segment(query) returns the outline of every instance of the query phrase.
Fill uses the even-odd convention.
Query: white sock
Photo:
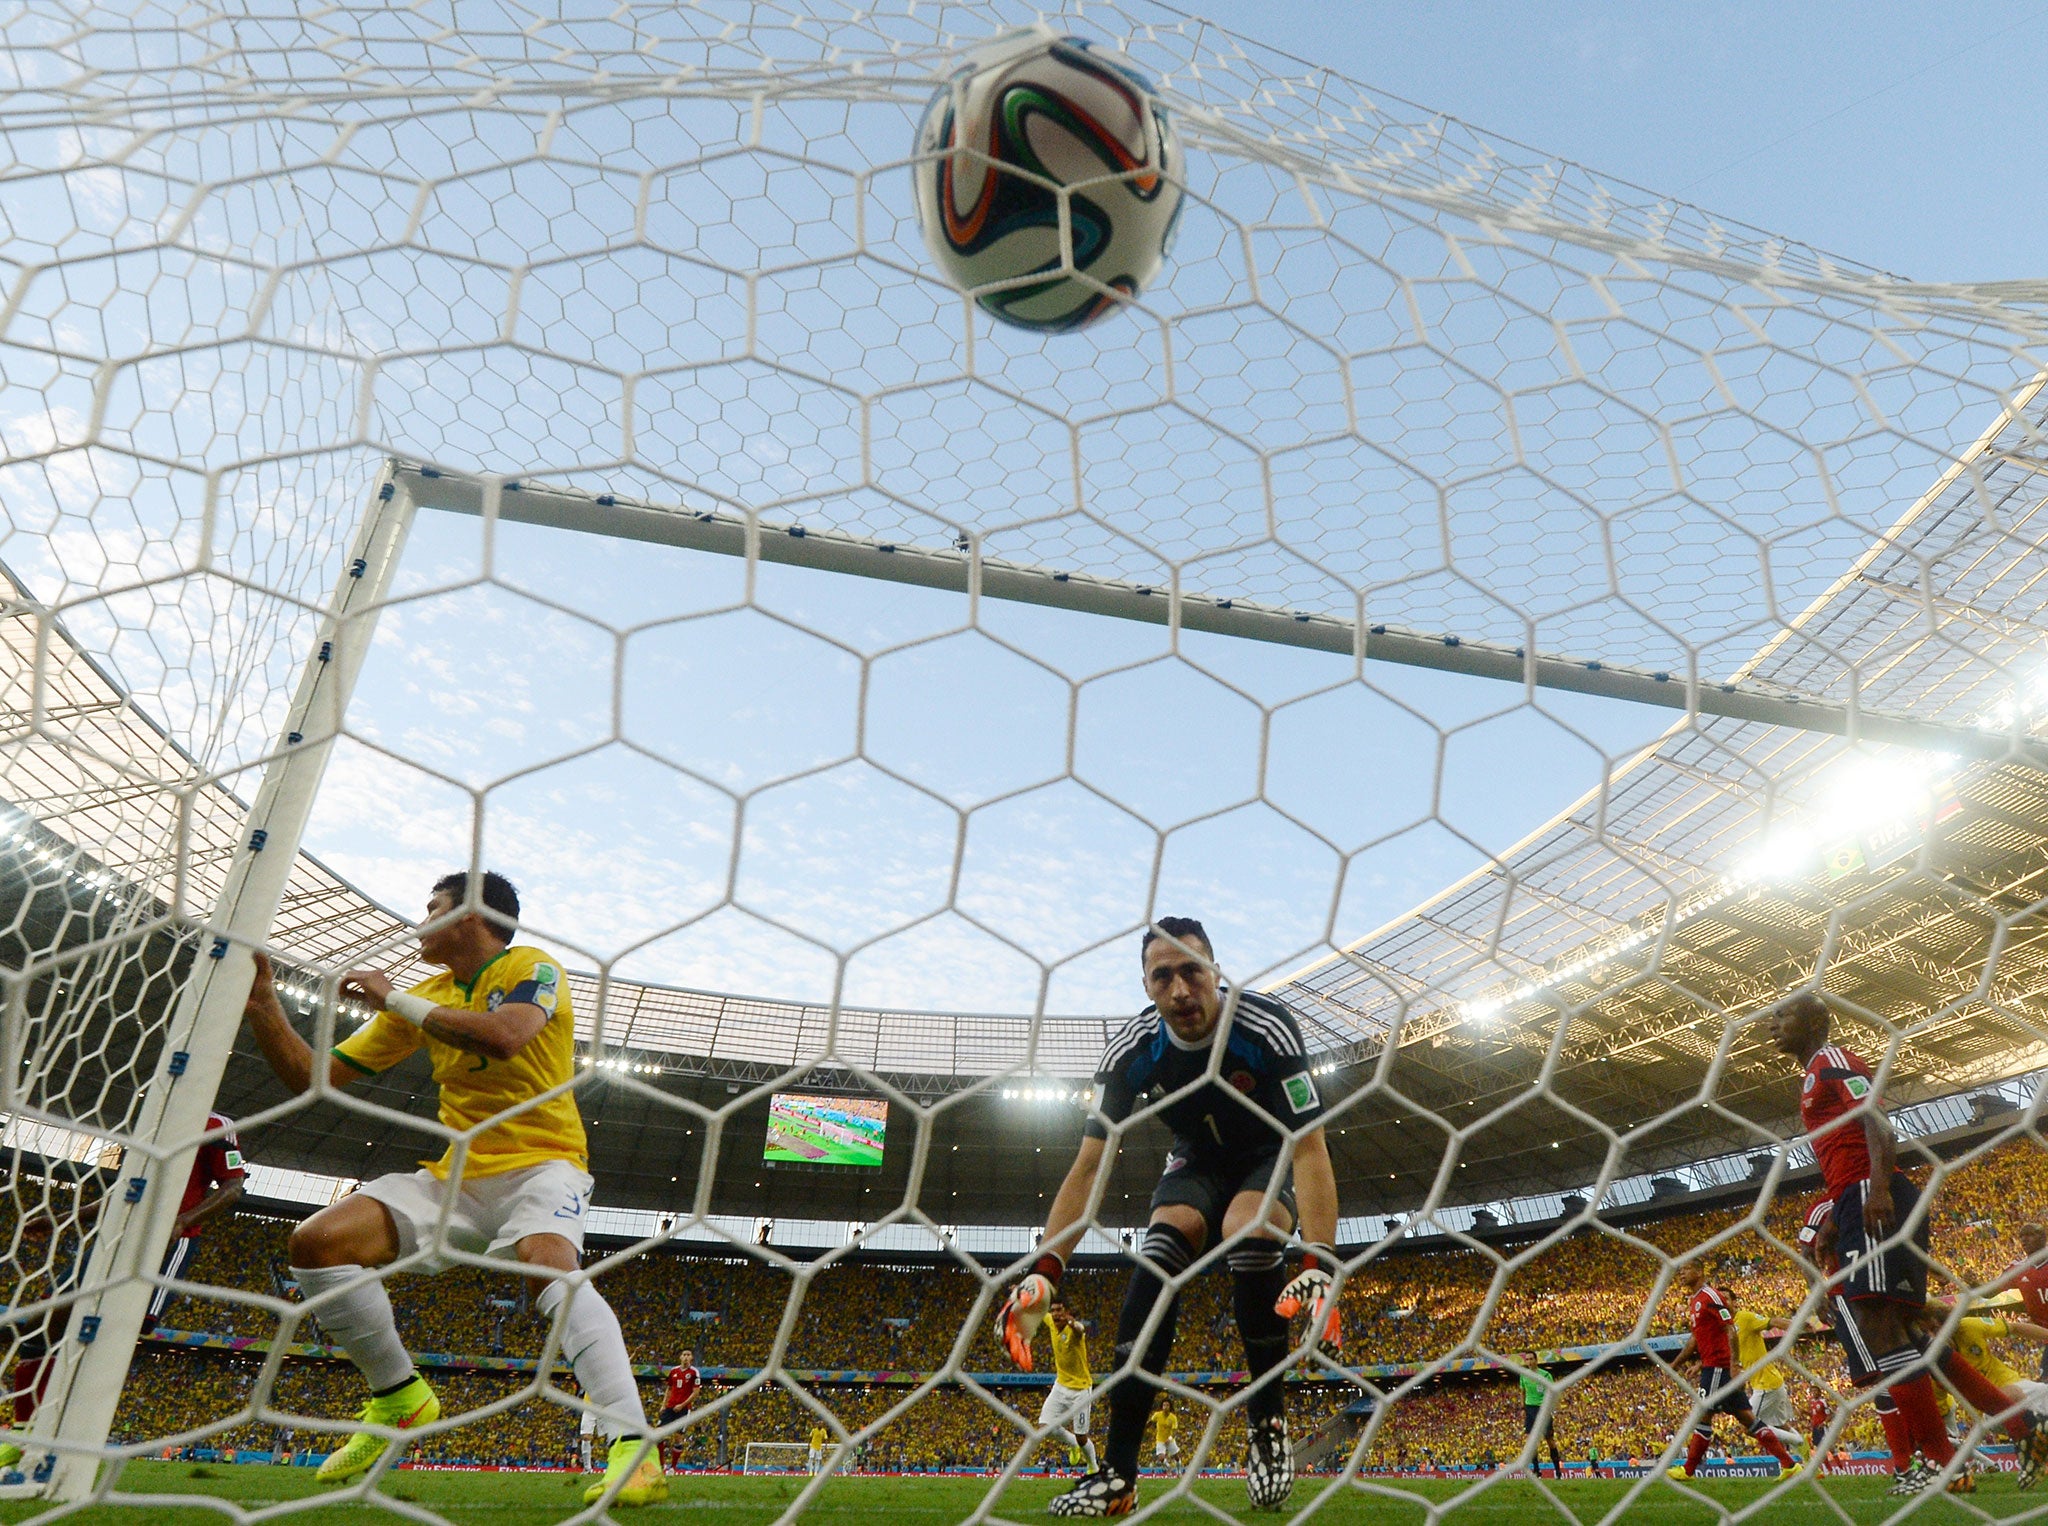
[[[616,1440],[646,1430],[646,1419],[617,1316],[595,1287],[587,1283],[577,1287],[563,1324],[561,1349],[569,1361],[588,1402],[597,1409],[599,1426]],[[553,1319],[568,1293],[567,1283],[553,1280],[541,1293],[536,1303],[542,1314]]]
[[[1796,1453],[1805,1447],[1805,1439],[1794,1432],[1779,1428],[1772,1427],[1772,1433],[1787,1449]]]
[[[1100,1465],[1095,1445],[1091,1439],[1083,1439],[1082,1444],[1085,1454],[1088,1467],[1091,1472],[1099,1471]]]
[[[318,1268],[289,1268],[308,1304],[318,1303],[312,1311],[324,1330],[338,1343],[362,1373],[374,1394],[404,1383],[414,1372],[414,1365],[398,1334],[390,1301],[382,1282],[358,1264]]]

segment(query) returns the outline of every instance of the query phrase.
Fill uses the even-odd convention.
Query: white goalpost
[[[193,953],[190,971],[158,1038],[155,1070],[135,1099],[133,1120],[120,1139],[117,1191],[110,1192],[83,1243],[93,1251],[89,1270],[71,1290],[67,1331],[56,1340],[48,1391],[36,1413],[23,1465],[54,1499],[77,1500],[91,1493],[161,1259],[240,1021],[251,978],[250,951],[267,943],[323,772],[344,724],[347,706],[403,548],[414,505],[388,471],[376,481],[312,641],[273,756],[264,766],[213,906],[187,933]],[[3,1104],[14,1113],[23,1099],[8,1095]]]
[[[1502,1313],[1578,1230],[1625,1210],[1647,1327],[1678,1271],[1734,1242],[1779,1255],[1802,1145],[1796,1079],[1755,1022],[1789,989],[1826,989],[1913,1138],[2033,1151],[2048,1055],[2048,942],[2035,936],[2048,843],[2048,320],[2010,291],[1915,286],[1433,116],[1146,0],[613,7],[604,18],[463,10],[442,27],[352,0],[305,14],[200,7],[172,29],[86,3],[1,28],[0,505],[0,1372],[47,1374],[0,1495],[150,1514],[158,1453],[269,1425],[326,1443],[351,1425],[353,1371],[309,1346],[280,1272],[244,1255],[212,1290],[243,1325],[153,1338],[144,1320],[215,1110],[338,1194],[394,1141],[462,1133],[357,1090],[283,1097],[241,1036],[254,949],[288,971],[291,1022],[318,1047],[342,1037],[337,978],[367,960],[421,974],[408,923],[435,874],[509,866],[575,1005],[575,1097],[626,1099],[590,1138],[594,1191],[629,1246],[585,1265],[607,1278],[689,1240],[778,1292],[667,1315],[758,1388],[720,1399],[717,1435],[788,1431],[789,1384],[821,1383],[836,1433],[900,1441],[951,1401],[980,1408],[915,1454],[1022,1458],[1034,1422],[975,1374],[1005,1361],[985,1327],[1040,1225],[974,1216],[1044,1212],[1046,1189],[988,1165],[1015,1103],[1094,1108],[1097,1057],[1140,1000],[1129,957],[1154,919],[1207,907],[1227,986],[1269,993],[1298,1017],[1310,1106],[1343,1167],[1339,1251],[1386,1340],[1444,1339],[1369,1375],[1296,1351],[1332,1416],[1298,1431],[1347,1488],[1438,1377],[1548,1346]],[[1040,21],[1127,56],[1178,133],[1175,242],[1159,274],[1072,333],[1002,325],[944,277],[920,231],[918,136],[988,38]],[[526,1403],[561,1420],[560,1325],[507,1357],[525,1302],[413,1445],[482,1435]],[[927,1365],[807,1366],[847,1343],[924,1350],[940,1301],[831,1302],[842,1259],[932,1251],[970,1284]],[[772,1091],[885,1098],[856,1121],[885,1166],[768,1156],[754,1127]],[[1174,1388],[1190,1470],[1247,1444],[1230,1352]],[[1380,1275],[1384,1252],[1421,1246],[1478,1262],[1468,1327]],[[1090,1246],[1131,1265],[1151,1186],[1129,1167],[1087,1207]],[[1708,1243],[1644,1251],[1637,1219],[1692,1190],[1736,1206]],[[268,1359],[230,1398],[150,1374],[258,1338]],[[747,1441],[743,1474],[808,1474],[807,1443]],[[1089,188],[1061,187],[1052,270],[1073,266]],[[1111,1132],[1149,1161],[1156,1097]],[[442,1228],[407,1261],[485,1262]],[[1820,1284],[1800,1273],[1786,1316],[1811,1327]],[[1205,1079],[1252,1095],[1218,1050]],[[376,1502],[381,1464],[343,1498]]]

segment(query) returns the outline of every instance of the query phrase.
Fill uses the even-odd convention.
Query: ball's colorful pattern
[[[1143,74],[1118,55],[1041,27],[1009,32],[976,52],[931,102],[918,132],[917,205],[926,242],[944,273],[997,319],[1020,327],[1057,333],[1085,326],[1143,290],[1163,263],[1183,199],[1180,149],[1167,114]]]

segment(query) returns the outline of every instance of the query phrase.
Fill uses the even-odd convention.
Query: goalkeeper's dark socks
[[[1104,1449],[1105,1464],[1128,1481],[1138,1477],[1138,1457],[1145,1427],[1155,1398],[1155,1386],[1141,1375],[1162,1372],[1174,1342],[1179,1294],[1166,1292],[1164,1279],[1180,1275],[1195,1261],[1195,1247],[1171,1224],[1152,1224],[1140,1248],[1142,1258],[1132,1273],[1118,1320],[1115,1364],[1121,1370],[1129,1363],[1139,1338],[1156,1305],[1165,1300],[1157,1324],[1137,1363],[1137,1370],[1114,1380],[1108,1392],[1110,1423]]]
[[[1253,1239],[1239,1244],[1227,1253],[1226,1261],[1232,1275],[1234,1311],[1243,1345],[1250,1381],[1256,1386],[1261,1377],[1279,1367],[1289,1354],[1288,1323],[1274,1308],[1287,1281],[1281,1247],[1271,1240]],[[1247,1419],[1270,1419],[1283,1413],[1284,1391],[1278,1377],[1254,1388],[1246,1403]]]
[[[2001,1423],[2008,1434],[2017,1440],[2027,1436],[2029,1425],[2023,1413],[2006,1413],[2014,1409],[2014,1401],[1958,1353],[1951,1349],[1943,1353],[1939,1360],[1940,1370],[1948,1382],[1966,1403],[1986,1417],[2005,1416]]]

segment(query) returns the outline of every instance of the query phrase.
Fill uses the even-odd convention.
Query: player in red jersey
[[[1940,1413],[1925,1347],[1912,1325],[1925,1304],[1929,1254],[1928,1220],[1915,1185],[1897,1166],[1896,1137],[1883,1109],[1874,1074],[1859,1057],[1828,1041],[1832,1012],[1823,996],[1805,992],[1779,1005],[1769,1016],[1774,1046],[1804,1066],[1800,1113],[1833,1203],[1834,1255],[1839,1264],[1829,1280],[1852,1377],[1861,1385],[1883,1380],[1910,1445],[1938,1469],[1947,1469],[1956,1455]],[[1950,1349],[1936,1359],[1943,1376],[1958,1395],[1986,1416],[2000,1417],[2020,1446],[2022,1488],[2031,1487],[2048,1457],[2048,1429],[2039,1430],[1984,1375]],[[1901,1447],[1894,1441],[1895,1493],[1916,1493],[1936,1480],[1923,1468],[1896,1469]],[[1951,1493],[1973,1493],[1975,1480],[1961,1471],[1946,1486]]]
[[[212,1137],[200,1146],[184,1191],[169,1248],[159,1273],[165,1280],[179,1276],[189,1261],[204,1224],[231,1209],[244,1193],[246,1169],[232,1122],[219,1114],[209,1114],[205,1128]],[[157,1286],[147,1312],[146,1328],[154,1328],[174,1293],[168,1285]]]
[[[678,1364],[667,1372],[665,1393],[658,1423],[663,1429],[686,1415],[702,1385],[701,1375],[694,1363],[694,1349],[685,1349]],[[681,1432],[665,1437],[661,1443],[664,1465],[672,1469],[679,1465]]]
[[[1774,1431],[1756,1417],[1749,1404],[1731,1346],[1734,1312],[1722,1293],[1710,1283],[1702,1266],[1695,1260],[1680,1271],[1680,1282],[1690,1295],[1690,1333],[1673,1362],[1680,1365],[1696,1353],[1700,1363],[1696,1415],[1685,1462],[1668,1470],[1674,1478],[1691,1478],[1711,1445],[1715,1415],[1724,1413],[1743,1425],[1766,1453],[1775,1459],[1786,1474],[1797,1465]]]
[[[242,1196],[246,1174],[232,1122],[221,1115],[209,1113],[205,1130],[216,1136],[200,1146],[184,1190],[170,1245],[160,1266],[160,1279],[148,1306],[145,1329],[153,1329],[174,1293],[168,1281],[183,1274],[203,1224],[231,1208]],[[15,1431],[27,1431],[48,1389],[51,1347],[68,1329],[69,1308],[55,1312],[45,1333],[20,1341],[9,1395]],[[83,1281],[91,1256],[91,1244],[83,1245],[66,1281],[74,1288]],[[16,1443],[0,1444],[0,1470],[12,1467],[23,1455]],[[81,1227],[97,1218],[98,1203],[82,1203],[77,1217]],[[24,1232],[34,1233],[38,1226],[33,1220],[24,1222]]]
[[[2034,1325],[2048,1326],[2048,1228],[2038,1223],[2026,1223],[2018,1230],[2018,1242],[2022,1255],[1987,1292],[2013,1290],[2019,1294],[2025,1319]],[[2048,1382],[2048,1350],[2044,1350],[2040,1366],[2041,1379]]]

